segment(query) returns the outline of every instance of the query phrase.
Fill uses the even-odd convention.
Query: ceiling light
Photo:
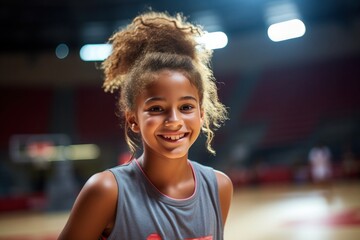
[[[304,35],[306,31],[305,25],[301,20],[297,19],[293,19],[291,20],[285,21],[277,23],[270,25],[267,32],[269,37],[272,41],[277,42],[286,40],[300,37]]]
[[[109,44],[85,44],[80,50],[80,58],[84,61],[102,61],[106,59],[110,54],[112,49],[112,46]]]

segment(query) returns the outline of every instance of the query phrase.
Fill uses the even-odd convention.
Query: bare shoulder
[[[112,228],[115,218],[118,194],[116,179],[110,171],[105,171],[93,175],[88,180],[80,192],[70,213],[68,221],[58,239],[98,239],[101,234]]]
[[[97,173],[90,177],[84,186],[82,190],[91,193],[95,193],[99,194],[104,193],[107,195],[109,194],[112,195],[112,193],[117,192],[117,183],[115,178],[113,174],[109,171],[102,171],[104,172]]]
[[[97,173],[90,177],[86,183],[78,196],[77,201],[84,201],[95,200],[99,202],[105,203],[106,202],[111,203],[117,200],[118,189],[116,180],[113,174],[109,171],[102,171],[104,172]]]
[[[104,171],[99,173],[95,174],[89,178],[80,193],[75,203],[74,207],[76,207],[78,201],[83,204],[87,205],[88,204],[94,207],[98,207],[103,210],[107,215],[115,211],[118,197],[118,189],[116,180],[113,174],[109,171]]]
[[[224,173],[220,171],[214,169],[217,180],[219,189],[231,190],[232,192],[233,185],[231,179]]]
[[[217,180],[219,193],[219,197],[221,206],[223,222],[223,226],[225,224],[230,207],[233,194],[233,185],[231,179],[224,173],[220,171],[216,170],[215,169],[215,173]]]

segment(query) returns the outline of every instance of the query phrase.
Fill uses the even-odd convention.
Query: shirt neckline
[[[196,200],[199,191],[198,176],[197,172],[194,166],[190,160],[188,160],[188,164],[190,165],[192,171],[195,184],[195,186],[194,191],[192,195],[186,198],[174,198],[167,195],[161,192],[151,181],[147,176],[146,174],[139,163],[137,159],[134,159],[135,165],[137,166],[136,168],[144,180],[145,184],[148,185],[147,189],[156,197],[161,201],[172,205],[178,205],[176,206],[186,205]]]

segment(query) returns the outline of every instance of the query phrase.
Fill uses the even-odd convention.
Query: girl
[[[68,221],[58,239],[88,240],[101,238],[110,239],[149,240],[165,239],[174,240],[192,239],[213,240],[223,239],[223,230],[230,205],[233,189],[231,181],[225,174],[199,164],[188,159],[188,152],[201,130],[207,135],[207,149],[214,154],[211,144],[214,129],[220,126],[226,118],[226,109],[218,100],[216,84],[209,66],[211,52],[196,44],[196,38],[203,33],[201,29],[189,23],[180,15],[173,17],[164,13],[148,12],[135,18],[127,28],[116,33],[110,38],[113,48],[112,54],[102,64],[105,74],[104,89],[113,93],[116,89],[120,93],[119,106],[125,118],[125,138],[131,151],[135,154],[139,141],[143,147],[141,156],[125,164],[94,175],[87,182],[81,191],[73,207]]]

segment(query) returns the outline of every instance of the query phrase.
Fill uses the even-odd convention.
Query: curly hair
[[[112,45],[112,52],[107,59],[103,62],[101,66],[104,71],[105,77],[103,86],[105,91],[113,92],[119,90],[120,96],[118,104],[120,112],[135,111],[135,99],[149,83],[154,80],[157,72],[163,69],[177,70],[182,72],[191,82],[197,89],[199,93],[201,107],[204,111],[204,124],[201,131],[207,136],[206,144],[208,151],[215,155],[215,152],[211,145],[214,135],[214,130],[220,127],[227,118],[227,113],[226,108],[218,99],[216,82],[210,67],[210,60],[212,56],[212,51],[197,43],[196,38],[201,36],[205,33],[200,26],[196,26],[190,23],[180,13],[175,16],[171,16],[167,13],[155,12],[151,11],[138,16],[125,28],[115,33],[110,37],[109,41]],[[127,122],[125,120],[125,139],[133,155],[137,149],[136,136],[132,135]]]

